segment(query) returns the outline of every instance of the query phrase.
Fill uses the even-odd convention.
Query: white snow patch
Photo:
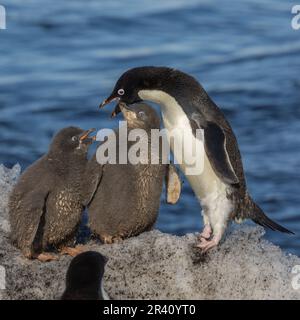
[[[6,168],[5,166],[1,164],[0,167],[0,229],[4,231],[5,232],[9,232],[10,230],[8,216],[8,205],[9,195],[18,178],[19,177],[21,172],[21,168],[19,164],[17,164],[11,169]]]

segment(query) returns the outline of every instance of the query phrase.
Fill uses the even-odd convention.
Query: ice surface
[[[89,242],[89,248],[101,252],[110,258],[106,268],[105,281],[104,287],[113,299],[149,299],[153,298],[182,299],[300,299],[300,290],[294,290],[292,286],[292,279],[296,275],[291,273],[293,266],[300,265],[300,259],[295,256],[285,254],[280,248],[263,239],[264,230],[260,227],[240,226],[230,230],[226,238],[218,248],[203,256],[199,252],[194,246],[196,239],[196,234],[191,234],[181,237],[165,234],[155,230],[127,240],[119,244],[109,245],[99,245],[94,242]],[[0,166],[0,219],[1,223],[0,238],[0,264],[6,268],[6,290],[1,290],[3,299],[58,299],[64,289],[64,278],[67,267],[70,262],[70,257],[64,256],[58,262],[42,263],[35,261],[28,261],[21,257],[19,251],[10,245],[7,232],[7,197],[20,171],[19,167],[10,170]]]
[[[17,180],[20,174],[21,170],[20,164],[16,164],[11,170],[7,168],[1,164],[0,167],[0,229],[6,232],[9,232],[8,213],[8,198],[9,194]]]

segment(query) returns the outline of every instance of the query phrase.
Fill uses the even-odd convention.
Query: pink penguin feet
[[[195,246],[199,248],[204,252],[206,252],[212,248],[217,246],[219,243],[221,239],[221,236],[219,235],[214,235],[212,238],[212,229],[210,225],[208,224],[206,224],[203,230],[199,236],[200,243],[199,243]]]
[[[202,238],[200,243],[195,246],[199,248],[204,252],[206,252],[212,248],[217,246],[219,243],[221,239],[221,236],[217,235],[214,235],[211,240],[208,240],[204,238]]]
[[[202,241],[204,239],[208,240],[211,237],[212,233],[212,229],[210,225],[208,224],[207,223],[204,227],[203,231],[201,232],[199,236],[199,240]]]

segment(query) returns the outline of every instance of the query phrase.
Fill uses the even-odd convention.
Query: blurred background
[[[99,112],[98,105],[110,92],[119,75],[129,68],[144,65],[163,65],[178,68],[196,77],[227,116],[237,136],[242,154],[249,188],[254,198],[272,218],[295,232],[296,236],[267,232],[266,237],[289,252],[300,255],[300,78],[300,30],[296,31],[291,28],[291,8],[296,3],[285,0],[238,0],[218,1],[206,0],[190,1],[152,0],[111,1],[91,0],[56,1],[44,0],[10,0],[1,2],[7,9],[7,30],[0,30],[0,162],[10,167],[19,162],[24,169],[46,151],[53,133],[60,128],[70,125],[101,128],[117,126],[119,118],[110,120],[111,107]],[[200,230],[202,222],[200,207],[186,181],[181,199],[177,206],[166,206],[163,199],[157,227],[162,231],[180,235]]]

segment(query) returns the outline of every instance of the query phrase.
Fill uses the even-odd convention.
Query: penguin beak
[[[120,98],[115,96],[112,93],[112,95],[103,101],[99,106],[100,109],[104,107],[106,105],[116,100],[118,100],[118,101],[114,109],[114,110],[111,115],[111,118],[114,118],[117,114],[121,112],[121,110],[119,106],[119,102]]]
[[[111,115],[111,118],[114,118],[117,114],[121,112],[121,107],[120,105],[124,103],[120,102],[118,103],[117,103],[114,109],[114,110]]]
[[[110,103],[115,100],[119,99],[121,99],[113,94],[111,95],[107,98],[108,99],[103,100],[101,104],[99,106],[100,109],[104,107],[106,105]]]
[[[85,131],[80,135],[79,139],[80,143],[89,144],[94,143],[92,142],[96,140],[96,135],[91,137],[92,136],[88,136],[93,132],[97,130],[94,128],[90,128],[92,129],[89,129]]]

